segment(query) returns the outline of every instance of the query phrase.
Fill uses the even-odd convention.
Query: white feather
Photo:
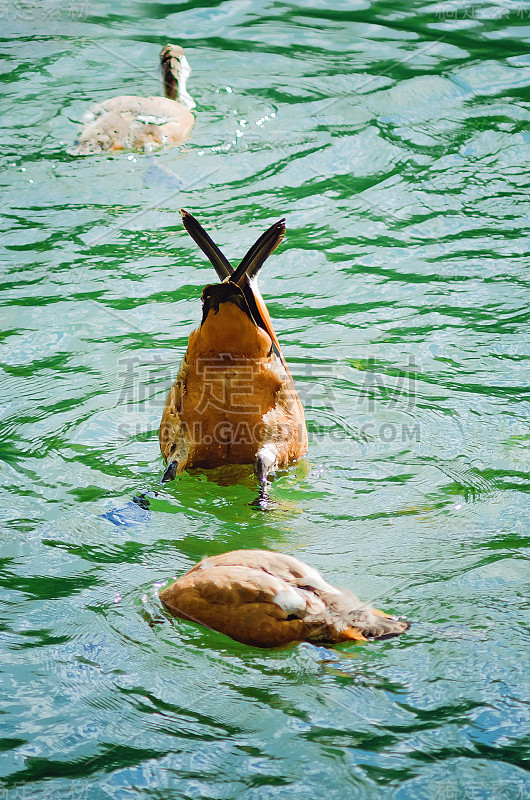
[[[273,597],[273,602],[288,614],[293,614],[303,612],[306,608],[306,600],[304,596],[293,587],[289,587],[281,590]]]
[[[305,571],[303,577],[304,586],[305,585],[331,594],[338,595],[342,594],[340,590],[327,583],[316,569],[305,565]]]

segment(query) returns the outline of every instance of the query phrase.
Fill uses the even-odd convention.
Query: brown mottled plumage
[[[396,636],[408,629],[409,623],[362,604],[353,594],[333,587],[324,580],[318,571],[291,556],[263,550],[239,550],[204,559],[178,580],[161,591],[160,598],[165,607],[176,616],[199,623],[221,632],[240,642],[257,647],[274,647],[304,640],[331,644],[352,640],[365,641],[369,638],[386,638]]]
[[[186,80],[191,71],[181,46],[168,45],[162,49],[160,59],[166,96],[139,97],[135,96],[118,96],[96,105],[88,112],[85,126],[71,152],[75,155],[97,154],[107,151],[142,149],[147,151],[160,146],[181,144],[188,138],[194,123],[194,117],[190,110],[195,104],[186,90]]]
[[[183,210],[184,225],[214,265],[222,282],[205,287],[202,294],[203,312],[201,325],[191,333],[187,351],[167,400],[160,427],[160,448],[167,465],[163,480],[170,480],[185,469],[192,467],[212,468],[227,464],[254,464],[260,483],[264,485],[270,472],[286,466],[306,453],[307,434],[302,406],[285,362],[265,304],[257,286],[256,278],[259,268],[280,242],[285,232],[284,220],[272,225],[253,246],[235,271],[195,219]]]

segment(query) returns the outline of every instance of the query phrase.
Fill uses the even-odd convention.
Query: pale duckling
[[[162,49],[160,59],[166,97],[156,96],[145,97],[131,96],[118,96],[96,105],[88,112],[85,126],[71,152],[75,155],[97,154],[108,151],[141,149],[148,151],[162,146],[182,144],[190,135],[194,122],[194,117],[190,110],[196,105],[186,90],[186,82],[191,69],[181,47],[169,44]]]
[[[337,589],[326,582],[317,570],[291,556],[263,550],[237,550],[213,557],[205,558],[183,576],[160,592],[160,599],[169,612],[179,617],[205,625],[247,645],[264,648],[280,646],[295,642],[308,641],[324,644],[333,644],[350,640],[362,641],[398,636],[409,628],[409,623],[363,604],[350,592]]]

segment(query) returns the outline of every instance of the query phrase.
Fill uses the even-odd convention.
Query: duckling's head
[[[178,100],[191,109],[195,106],[195,103],[186,90],[186,82],[191,72],[191,68],[184,54],[182,47],[168,43],[161,51],[160,58],[165,94],[169,99]]]

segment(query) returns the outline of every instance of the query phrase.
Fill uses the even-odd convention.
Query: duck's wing
[[[232,605],[240,606],[249,602],[274,603],[276,595],[292,590],[293,594],[291,600],[293,607],[302,607],[302,599],[295,597],[295,589],[276,574],[279,570],[261,568],[256,562],[256,555],[261,551],[234,551],[230,553],[204,559],[178,580],[164,591],[164,596],[160,595],[163,602],[171,595],[191,588],[205,600],[213,605],[227,606]],[[269,560],[269,566],[273,566]],[[272,553],[267,555],[277,555]]]
[[[182,397],[186,389],[186,381],[188,369],[186,354],[181,363],[177,377],[169,393],[164,409],[159,430],[159,440],[161,452],[167,466],[161,480],[162,483],[168,482],[185,469],[188,460],[189,442],[186,430],[182,427],[181,420]]]
[[[199,570],[203,571],[219,566],[246,566],[275,576],[293,586],[313,590],[340,595],[340,591],[325,581],[317,570],[292,556],[286,554],[270,551],[254,549],[232,551],[216,556],[206,558],[193,567],[191,571]]]
[[[205,570],[192,570],[160,593],[160,599],[169,611],[179,617],[200,623],[225,634],[238,641],[261,647],[273,647],[304,639],[307,633],[304,618],[312,606],[305,593],[296,589],[275,576],[261,570],[239,565],[218,565]]]
[[[289,557],[277,552],[257,549],[241,549],[228,552],[215,556],[205,558],[191,569],[190,572],[199,571],[203,572],[221,566],[244,566],[279,576],[279,573],[285,570],[285,559]]]

